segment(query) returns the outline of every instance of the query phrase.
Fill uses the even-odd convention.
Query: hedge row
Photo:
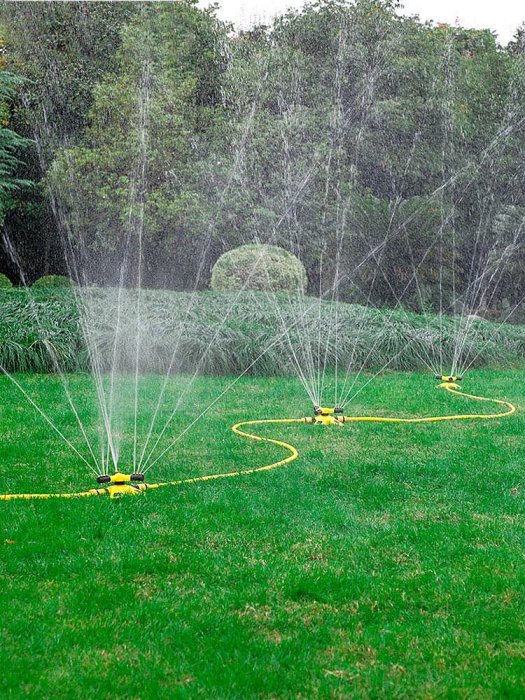
[[[249,372],[262,375],[293,373],[289,343],[300,357],[325,351],[328,338],[327,366],[332,367],[337,357],[339,366],[377,368],[386,364],[393,369],[416,369],[424,367],[421,357],[436,355],[438,350],[450,357],[455,346],[454,321],[375,309],[340,303],[337,312],[337,334],[333,331],[334,313],[329,314],[329,302],[323,302],[320,314],[318,303],[310,297],[270,296],[263,292],[243,293],[239,300],[236,294],[205,292],[189,293],[143,290],[141,300],[141,369],[145,371],[165,371],[173,359],[173,372],[237,375],[262,355]],[[114,356],[115,327],[120,329],[117,356],[119,368],[127,372],[134,367],[136,348],[136,293],[125,290],[121,296],[121,312],[117,320],[118,290],[50,288],[0,290],[0,364],[9,372],[55,372],[58,366],[65,371],[89,370],[90,356],[82,327],[86,328],[100,366],[107,369]],[[474,320],[466,342],[473,356],[479,353],[476,364],[517,364],[525,360],[525,326],[495,324]]]

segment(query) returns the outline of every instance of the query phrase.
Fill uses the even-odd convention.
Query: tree
[[[31,32],[41,31],[34,58],[14,41],[12,50],[39,82],[26,100],[31,118],[38,117],[38,104],[45,104],[53,126],[44,155],[48,196],[60,203],[78,249],[88,256],[101,281],[109,281],[123,250],[137,250],[136,234],[142,233],[145,284],[189,289],[206,286],[213,262],[226,250],[248,243],[278,244],[294,252],[307,268],[310,293],[327,293],[339,277],[338,296],[347,299],[369,299],[378,304],[441,308],[455,297],[470,297],[505,246],[517,217],[511,217],[503,235],[501,211],[521,211],[525,204],[525,178],[522,165],[525,130],[525,76],[519,34],[508,50],[501,49],[492,33],[421,22],[418,18],[397,16],[397,2],[386,0],[320,0],[239,35],[231,36],[211,11],[200,10],[194,0],[172,3],[41,3],[15,3],[6,11],[12,36],[19,36],[25,20]],[[502,288],[491,297],[493,305],[515,295],[508,275],[501,275]]]
[[[16,202],[15,195],[22,188],[31,186],[30,182],[16,176],[16,171],[20,162],[19,155],[21,151],[28,148],[31,142],[9,128],[10,107],[15,97],[17,88],[21,85],[22,81],[19,77],[4,70],[0,70],[0,225],[2,225],[8,211],[14,207]]]
[[[17,165],[16,173],[19,178],[37,183],[35,187],[21,192],[17,199],[17,206],[7,216],[6,225],[22,262],[27,277],[36,278],[43,273],[64,271],[64,265],[61,238],[50,202],[40,183],[57,147],[80,137],[85,127],[94,85],[113,69],[113,56],[119,44],[120,29],[136,11],[136,3],[76,2],[42,3],[10,2],[0,5],[0,22],[4,59],[9,70],[26,78],[12,109],[11,122],[15,131],[34,142],[33,147],[26,150],[24,162]]]
[[[202,193],[206,190],[208,135],[222,114],[220,85],[223,57],[221,51],[224,32],[211,11],[201,11],[192,0],[184,2],[147,4],[122,32],[122,45],[116,56],[117,70],[97,85],[86,131],[80,145],[60,150],[48,178],[50,189],[61,194],[71,216],[77,223],[75,234],[79,245],[90,257],[108,260],[115,251],[119,254],[127,244],[134,201],[138,195],[144,203],[145,280],[147,284],[193,285],[197,253],[206,235],[210,213]],[[137,165],[143,156],[146,175],[143,182],[137,182]],[[187,266],[189,250],[193,254],[192,267]],[[73,190],[67,186],[70,181],[76,182]]]
[[[354,3],[320,2],[279,18],[271,29],[240,37],[231,65],[229,86],[238,120],[253,121],[236,193],[232,193],[228,225],[241,242],[253,240],[296,244],[295,251],[307,266],[312,291],[318,290],[321,260],[326,281],[321,287],[329,287],[342,269],[349,275],[358,264],[365,291],[371,291],[366,280],[375,279],[379,263],[387,280],[396,280],[397,291],[384,283],[373,290],[376,303],[396,303],[397,297],[407,304],[440,303],[435,293],[420,292],[444,285],[446,309],[450,296],[466,294],[498,248],[493,226],[498,204],[523,198],[518,184],[521,92],[517,88],[519,72],[512,57],[498,47],[493,33],[420,23],[418,19],[396,16],[393,3],[359,0]],[[356,276],[345,292],[351,299],[355,294]],[[370,254],[379,246],[380,259]],[[247,108],[250,100],[255,102],[253,113]]]
[[[508,49],[511,53],[522,56],[525,55],[525,22],[518,27],[512,41],[508,44]]]

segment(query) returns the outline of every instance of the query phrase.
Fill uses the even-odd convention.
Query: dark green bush
[[[13,287],[12,283],[9,278],[5,275],[1,273],[0,274],[0,288],[5,289]]]
[[[298,258],[288,251],[277,246],[262,244],[242,245],[225,253],[218,259],[213,268],[211,280],[211,290],[219,292],[227,292],[243,290],[286,292],[297,294],[305,294],[307,283],[307,276],[304,266]]]
[[[44,275],[38,279],[33,283],[32,287],[43,288],[43,287],[50,288],[57,288],[70,287],[74,284],[72,280],[66,276],[60,275]]]

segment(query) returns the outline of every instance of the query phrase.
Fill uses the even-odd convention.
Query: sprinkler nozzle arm
[[[461,376],[451,375],[436,375],[436,379],[441,381],[448,382],[459,382],[463,379],[462,378]]]
[[[332,425],[336,424],[340,425],[344,422],[343,409],[342,407],[323,407],[314,405],[314,416],[310,420],[306,420],[306,422],[310,422],[319,425]]]
[[[332,407],[326,407],[314,406],[314,415],[319,416],[325,416],[332,415],[336,413],[340,412],[340,409],[330,408]]]
[[[110,475],[101,475],[97,477],[97,483],[102,484],[113,483],[119,484],[123,484],[128,481],[133,482],[144,482],[144,474],[140,473],[135,473],[128,475],[117,472],[116,474]]]

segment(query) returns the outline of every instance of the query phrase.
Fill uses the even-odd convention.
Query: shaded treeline
[[[67,272],[55,207],[62,211],[96,282],[105,282],[112,253],[121,249],[130,217],[130,194],[140,137],[136,119],[146,74],[148,91],[147,170],[144,192],[144,285],[184,290],[207,287],[213,263],[224,250],[252,241],[276,243],[296,253],[306,266],[311,293],[343,276],[337,296],[350,301],[452,310],[456,301],[478,293],[480,311],[498,314],[518,303],[525,292],[525,260],[522,231],[525,226],[525,78],[522,33],[506,48],[499,47],[492,32],[430,25],[396,15],[395,2],[367,0],[344,2],[327,0],[284,15],[271,25],[238,35],[192,3],[5,3],[1,11],[7,69],[25,79],[11,110],[10,127],[23,136],[37,139],[38,145],[23,152],[15,175],[37,183],[16,192],[4,223],[30,279],[46,272]],[[13,277],[18,273],[5,252],[0,267]]]

